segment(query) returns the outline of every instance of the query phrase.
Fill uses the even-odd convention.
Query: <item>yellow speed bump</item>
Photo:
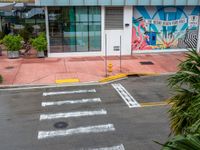
[[[75,78],[76,79],[64,79],[56,80],[56,84],[60,84],[69,83],[76,83],[80,82],[80,80]]]
[[[103,82],[107,82],[119,79],[127,77],[127,75],[125,74],[118,74],[116,75],[104,78],[98,81],[102,83]]]

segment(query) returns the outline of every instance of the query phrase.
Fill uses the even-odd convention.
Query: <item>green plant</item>
[[[12,35],[6,35],[3,39],[3,43],[7,48],[8,51],[19,51],[21,49],[22,45],[21,40],[22,42],[22,36],[21,38],[18,34],[18,36]]]
[[[43,51],[47,50],[47,41],[45,35],[45,33],[40,33],[39,36],[34,39],[31,40],[32,46],[38,51]]]
[[[161,143],[162,147],[163,146],[162,150],[200,150],[200,134],[189,134],[185,136],[183,135],[178,135],[170,139],[169,141],[162,145]]]
[[[195,124],[198,119],[199,121],[200,115],[200,57],[198,53],[194,50],[192,50],[186,55],[187,59],[186,60],[181,62],[179,66],[179,71],[175,74],[171,76],[169,80],[169,84],[172,89],[172,90],[176,92],[176,95],[171,98],[170,97],[170,102],[173,104],[169,111],[170,117],[170,123],[172,132],[176,135],[181,134],[185,134],[186,130],[190,127]]]
[[[163,146],[163,150],[200,150],[200,55],[194,50],[190,50],[186,55],[187,59],[179,64],[179,70],[176,74],[172,75],[169,79],[169,85],[174,92],[175,90],[175,95],[169,99],[172,104],[172,106],[169,111],[170,117],[170,124],[172,133],[176,135],[169,140],[164,144],[160,144]]]
[[[0,85],[3,81],[3,78],[1,74],[0,77]]]

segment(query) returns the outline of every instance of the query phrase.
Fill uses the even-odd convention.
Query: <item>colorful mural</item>
[[[197,46],[198,25],[199,19],[200,7],[191,7],[177,6],[179,7],[172,6],[162,7],[164,6],[151,7],[137,6],[139,7],[134,7],[133,12],[133,17],[132,40],[132,50],[160,50],[164,49],[166,50],[177,49],[196,48]]]

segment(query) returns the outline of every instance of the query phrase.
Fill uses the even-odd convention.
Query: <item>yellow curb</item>
[[[125,74],[118,74],[116,75],[104,78],[98,81],[102,83],[104,82],[108,82],[114,80],[124,78],[128,76]]]
[[[159,73],[155,73],[147,72],[136,73],[132,72],[133,73],[128,73],[125,75],[130,76],[136,76],[134,75],[143,76],[154,76],[161,75]]]
[[[54,81],[56,82],[56,84],[72,83],[76,83],[80,82],[80,80],[75,78],[76,79],[62,79]]]

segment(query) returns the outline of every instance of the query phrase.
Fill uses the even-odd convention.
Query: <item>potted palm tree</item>
[[[8,58],[19,58],[19,50],[21,49],[22,45],[22,39],[19,35],[15,36],[17,35],[6,35],[3,39],[3,44],[6,46],[7,50],[7,54]]]
[[[33,47],[37,50],[37,56],[38,58],[42,58],[45,57],[44,51],[48,50],[47,49],[47,41],[45,35],[45,33],[40,33],[39,36],[34,39],[31,40],[31,43]]]

